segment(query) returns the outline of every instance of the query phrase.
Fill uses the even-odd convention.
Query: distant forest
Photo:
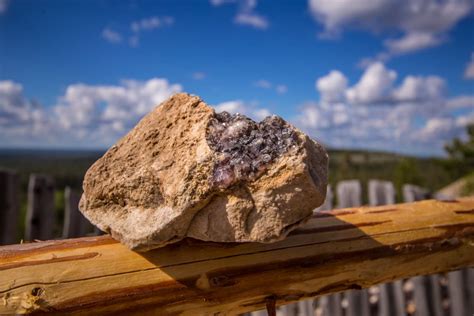
[[[330,183],[334,186],[339,180],[354,179],[359,179],[365,188],[368,180],[373,179],[389,180],[393,182],[399,192],[401,186],[406,183],[416,184],[432,191],[436,191],[457,179],[462,173],[454,172],[446,167],[446,159],[438,158],[418,158],[389,153],[357,150],[329,150],[330,163],[329,170]],[[26,192],[29,175],[33,173],[49,174],[54,177],[57,189],[62,190],[66,185],[80,192],[84,175],[87,170],[104,152],[100,151],[82,151],[18,150],[0,150],[0,169],[9,169],[17,171],[20,175],[21,179],[22,192]]]

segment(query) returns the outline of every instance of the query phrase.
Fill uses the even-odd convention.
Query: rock
[[[215,242],[272,242],[282,239],[293,229],[308,219],[314,209],[323,203],[326,194],[328,158],[324,148],[277,116],[268,117],[259,124],[240,114],[232,115],[225,112],[217,114],[198,97],[185,94],[176,94],[149,113],[125,136],[107,151],[86,173],[80,205],[81,212],[94,224],[132,249],[144,251],[178,241],[186,237]]]

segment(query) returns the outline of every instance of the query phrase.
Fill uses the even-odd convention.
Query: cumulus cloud
[[[405,77],[400,87],[393,91],[393,98],[397,101],[424,101],[437,100],[443,97],[445,90],[445,81],[441,78],[437,76],[429,76],[425,77],[419,76],[410,76]]]
[[[138,47],[140,42],[141,35],[143,32],[150,31],[161,28],[173,25],[174,23],[174,17],[165,16],[163,17],[153,16],[131,22],[128,32],[123,32],[125,36],[121,33],[108,27],[104,28],[101,34],[103,38],[107,41],[111,43],[117,44],[122,42],[124,37],[129,39],[126,42],[132,47]]]
[[[474,51],[471,55],[471,59],[469,63],[466,66],[465,72],[464,73],[464,77],[467,79],[474,79]]]
[[[9,4],[9,0],[0,0],[0,14],[2,14],[6,12],[8,8]]]
[[[378,59],[386,60],[392,56],[409,53],[430,47],[438,45],[444,41],[449,31],[462,19],[471,13],[474,3],[470,0],[413,0],[409,1],[383,0],[376,1],[366,0],[355,1],[347,0],[334,1],[330,0],[309,0],[309,9],[313,16],[324,28],[323,37],[336,37],[347,28],[356,28],[370,31],[377,34],[396,31],[401,33],[401,37],[385,39],[384,44],[387,51],[378,55]]]
[[[46,137],[55,145],[66,145],[72,143],[84,146],[100,147],[110,145],[137,123],[140,118],[171,95],[182,90],[181,85],[169,83],[165,78],[153,78],[147,81],[125,80],[118,85],[98,85],[74,84],[67,87],[65,93],[58,100],[57,104],[46,107],[29,100],[24,96],[22,85],[11,81],[0,81],[0,139],[6,144],[11,141],[18,143],[32,144],[39,136],[43,146]]]
[[[411,33],[404,34],[401,38],[393,39],[388,39],[384,41],[384,45],[387,47],[388,51],[391,55],[399,55],[417,51],[421,49],[427,48],[431,47],[436,46],[443,42],[443,38],[432,33],[416,32]]]
[[[275,89],[278,94],[284,94],[288,91],[288,87],[286,85],[280,84],[276,86]]]
[[[319,101],[306,102],[300,107],[299,112],[293,119],[294,124],[304,130],[317,139],[323,140],[329,145],[335,147],[381,149],[392,151],[420,154],[442,154],[443,144],[455,136],[463,135],[467,124],[474,121],[474,96],[465,95],[449,99],[447,97],[445,80],[437,76],[425,76],[409,75],[401,79],[399,84],[396,83],[397,73],[381,63],[376,63],[369,66],[362,74],[359,80],[351,86],[343,72],[335,70],[316,80],[315,87],[320,97]]]
[[[218,112],[226,111],[232,114],[239,113],[250,117],[257,121],[259,121],[268,116],[272,114],[268,109],[259,107],[255,104],[247,103],[241,100],[231,100],[233,101],[228,101],[220,103],[214,106],[215,110]]]
[[[320,94],[320,97],[323,102],[339,102],[344,100],[348,82],[347,78],[338,70],[333,70],[327,75],[317,79],[315,85]]]
[[[269,81],[265,79],[261,79],[259,80],[255,81],[253,85],[258,88],[269,90],[274,90],[278,94],[284,94],[288,91],[288,87],[286,85],[282,84],[277,84],[275,85]]]
[[[206,73],[202,72],[195,72],[192,74],[192,78],[195,80],[202,80],[206,78]]]
[[[103,38],[107,41],[111,43],[118,43],[122,42],[122,37],[120,33],[113,30],[107,27],[108,28],[104,28],[101,34]]]
[[[236,24],[245,25],[251,26],[257,29],[267,29],[269,25],[269,24],[266,18],[258,14],[251,12],[240,12],[235,16],[234,21]]]
[[[148,31],[167,26],[171,26],[174,22],[174,18],[168,16],[162,17],[152,16],[154,17],[143,18],[143,19],[132,22],[130,26],[131,30],[136,33],[144,31]]]
[[[32,144],[40,138],[42,142],[47,141],[50,134],[50,121],[42,106],[38,103],[27,99],[24,95],[22,85],[13,81],[8,80],[4,81],[0,81],[0,143],[7,145],[22,145],[26,143]]]
[[[255,88],[256,87],[266,89],[271,89],[272,87],[272,85],[268,80],[262,79],[259,80],[254,83]]]
[[[369,104],[387,102],[391,95],[393,84],[397,77],[396,71],[388,70],[383,64],[378,62],[373,64],[367,68],[358,83],[346,91],[347,99],[352,103]]]
[[[474,109],[474,95],[470,95],[472,96],[459,96],[451,99],[446,102],[446,107],[453,110],[460,109]]]
[[[266,17],[261,15],[256,12],[257,0],[210,0],[211,5],[215,6],[219,6],[232,3],[238,5],[238,10],[234,18],[234,23],[241,25],[249,26],[258,29],[264,30],[269,27],[269,23]]]

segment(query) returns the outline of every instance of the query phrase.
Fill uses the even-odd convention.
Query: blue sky
[[[474,121],[474,29],[473,2],[469,0],[357,1],[344,0],[274,1],[265,0],[159,1],[54,1],[0,0],[0,147],[85,148],[106,148],[127,132],[147,112],[170,95],[180,91],[196,94],[219,110],[239,111],[257,119],[275,112],[330,147],[375,149],[421,155],[441,155],[443,144],[454,136],[463,137],[465,126]]]

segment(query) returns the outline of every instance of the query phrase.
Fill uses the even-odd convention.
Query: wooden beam
[[[206,243],[188,239],[176,244],[145,253],[132,252],[107,236],[48,241],[0,247],[0,314],[40,311],[53,311],[60,314],[86,315],[122,312],[128,315],[151,313],[158,315],[180,314],[189,315],[222,313],[232,314],[261,309],[273,300],[280,305],[310,297],[351,289],[365,288],[375,284],[418,275],[436,273],[474,265],[474,198],[454,201],[427,201],[387,206],[351,208],[317,213],[306,225],[281,242],[270,244],[243,243],[239,244]]]

